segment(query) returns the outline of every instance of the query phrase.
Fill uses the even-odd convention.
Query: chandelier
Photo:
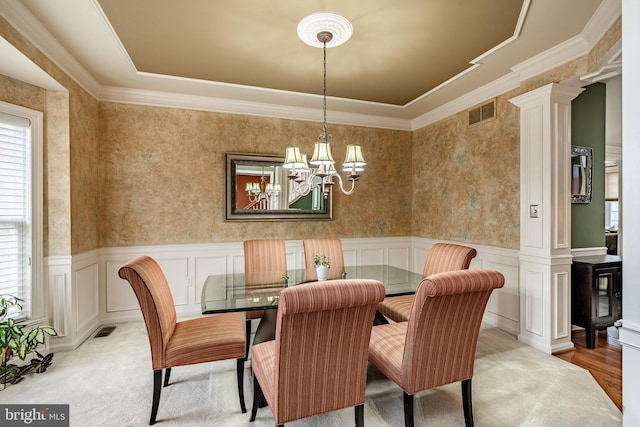
[[[260,178],[260,182],[247,182],[245,188],[250,203],[243,209],[266,210],[273,209],[273,205],[277,205],[277,198],[281,191],[280,184],[275,184],[267,181],[267,180],[263,173]]]
[[[323,12],[307,16],[298,24],[298,35],[302,41],[314,47],[323,47],[323,121],[322,132],[316,142],[311,159],[307,162],[307,154],[302,154],[299,148],[294,146],[287,147],[283,167],[290,170],[288,177],[292,185],[292,191],[300,195],[307,195],[316,184],[320,188],[324,198],[326,199],[336,179],[342,192],[347,195],[352,194],[355,188],[355,184],[366,164],[363,157],[360,145],[354,144],[347,145],[345,159],[342,165],[343,172],[347,173],[346,181],[350,182],[350,188],[345,188],[343,179],[336,169],[332,154],[330,141],[333,136],[327,132],[326,104],[327,94],[326,51],[328,43],[332,47],[339,46],[348,40],[354,31],[351,24],[345,17],[331,13]]]

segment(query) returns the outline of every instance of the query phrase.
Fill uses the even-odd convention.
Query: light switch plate
[[[539,218],[539,205],[530,205],[530,218]]]

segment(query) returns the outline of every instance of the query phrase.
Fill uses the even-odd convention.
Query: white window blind
[[[31,146],[30,123],[28,119],[0,112],[0,294],[8,294],[16,296],[25,300],[27,313],[30,300],[31,276],[31,165]],[[17,315],[17,310],[9,315]]]

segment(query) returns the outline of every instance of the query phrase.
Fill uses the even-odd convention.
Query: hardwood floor
[[[556,356],[573,364],[589,370],[597,382],[620,410],[622,410],[622,351],[620,346],[608,344],[607,340],[606,329],[597,333],[596,338],[596,344],[594,349],[590,349],[586,348],[586,339],[584,331],[577,331],[572,334],[572,340],[575,346],[574,350],[556,354]]]

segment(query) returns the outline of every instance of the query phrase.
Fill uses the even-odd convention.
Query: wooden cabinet
[[[596,331],[612,326],[615,321],[622,318],[622,257],[611,255],[579,257],[573,258],[572,271],[572,324],[585,328],[586,334],[587,348],[595,348],[595,335]]]

